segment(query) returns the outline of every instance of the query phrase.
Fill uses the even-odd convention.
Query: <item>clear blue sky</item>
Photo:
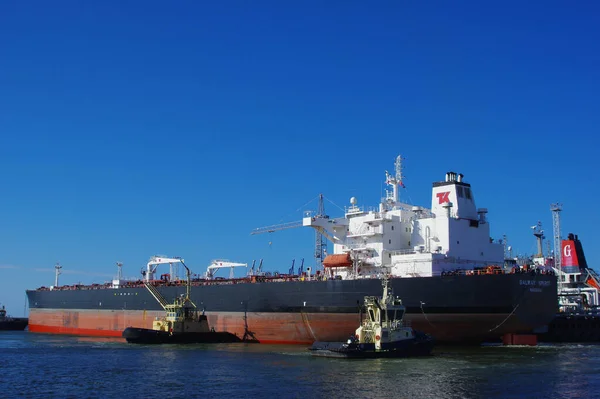
[[[386,169],[391,171],[396,154],[406,157],[404,200],[429,207],[431,183],[443,178],[446,171],[462,172],[473,186],[478,206],[488,208],[494,238],[506,234],[517,252],[528,253],[536,250],[530,227],[541,220],[550,239],[552,235],[550,202],[563,202],[562,231],[579,233],[591,264],[598,270],[599,211],[598,162],[600,111],[600,35],[598,2],[488,2],[242,1],[134,1],[19,1],[0,4],[0,299],[14,315],[24,314],[25,289],[53,284],[53,264],[63,264],[62,284],[103,282],[116,273],[115,261],[124,262],[124,275],[134,277],[153,253],[184,257],[195,273],[202,273],[212,258],[226,258],[244,263],[264,257],[266,270],[287,271],[293,258],[312,263],[314,232],[307,228],[250,236],[252,228],[301,219],[303,209],[316,209],[316,201],[302,207],[321,192],[332,202],[325,202],[327,214],[338,217],[352,195],[363,205],[378,205]]]

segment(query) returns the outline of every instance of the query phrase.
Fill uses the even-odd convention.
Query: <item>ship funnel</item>
[[[458,175],[458,182],[462,182],[463,180],[464,175],[461,173],[459,174]]]

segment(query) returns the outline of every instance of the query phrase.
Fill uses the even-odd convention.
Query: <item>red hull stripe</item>
[[[92,336],[101,337],[122,337],[122,331],[101,330],[97,329],[86,329],[52,326],[29,324],[29,332],[42,333],[58,334],[71,335]]]
[[[29,331],[35,333],[40,333],[83,336],[98,337],[122,337],[122,332],[118,331],[91,329],[73,328],[52,326],[36,325],[29,324]],[[313,342],[299,341],[277,340],[261,340],[260,343],[265,344],[311,345]]]

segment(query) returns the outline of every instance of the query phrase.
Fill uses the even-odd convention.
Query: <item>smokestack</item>
[[[458,182],[462,182],[463,180],[464,175],[462,173],[458,175]]]

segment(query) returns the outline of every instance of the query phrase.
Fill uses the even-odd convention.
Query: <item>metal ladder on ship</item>
[[[152,284],[148,282],[144,282],[145,287],[146,287],[151,294],[159,303],[166,311],[166,307],[169,303],[167,301],[157,289]]]

